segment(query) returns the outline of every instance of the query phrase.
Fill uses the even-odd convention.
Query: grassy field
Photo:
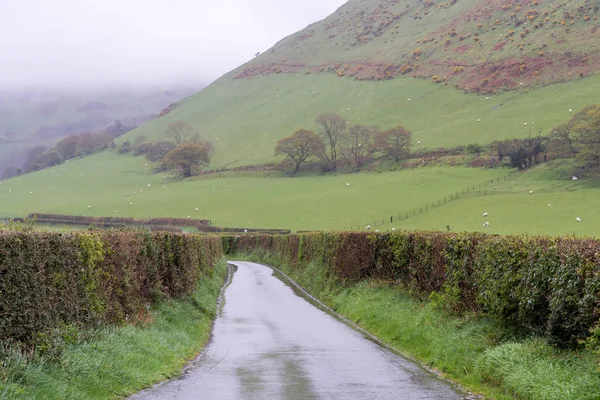
[[[162,139],[168,122],[181,120],[190,123],[206,138],[212,141],[216,150],[211,167],[253,165],[276,161],[272,151],[276,141],[300,128],[316,129],[314,119],[321,112],[338,112],[354,124],[377,125],[384,129],[401,124],[413,132],[414,149],[448,147],[478,142],[483,144],[491,141],[537,134],[540,129],[544,135],[558,124],[570,119],[569,108],[576,112],[588,104],[600,101],[600,74],[566,84],[560,84],[542,88],[527,93],[523,91],[501,93],[489,97],[467,94],[454,88],[431,84],[427,81],[404,77],[382,82],[361,82],[328,74],[298,75],[282,74],[238,80],[223,78],[186,100],[166,117],[154,120],[119,139],[133,141],[137,136],[144,135],[151,141]]]
[[[210,219],[215,226],[258,228],[280,228],[296,230],[357,229],[368,225],[382,231],[394,228],[444,230],[448,224],[453,231],[478,230],[494,233],[526,233],[599,235],[600,217],[595,211],[600,189],[582,179],[573,182],[558,164],[546,164],[529,171],[517,174],[517,178],[485,186],[486,181],[505,176],[510,171],[499,169],[480,169],[451,167],[427,167],[407,170],[319,176],[315,175],[286,178],[277,172],[245,173],[223,173],[183,180],[152,173],[152,167],[144,158],[118,155],[112,152],[105,152],[85,159],[73,161],[62,166],[4,181],[0,185],[0,214],[24,214],[36,212],[96,216],[168,217]],[[419,214],[419,209],[474,185],[477,190],[466,193],[456,200]],[[481,226],[487,221],[491,223],[489,229]],[[389,216],[395,216],[394,224],[389,223]],[[408,219],[396,220],[407,213]],[[487,218],[481,217],[484,212],[490,213]]]
[[[467,194],[457,200],[443,206],[385,227],[386,231],[392,228],[434,230],[444,230],[448,224],[453,231],[480,231],[489,233],[504,234],[523,232],[531,234],[551,234],[600,236],[600,215],[597,207],[600,190],[595,182],[573,181],[556,172],[556,165],[547,164],[519,174],[517,179],[493,185],[487,188]],[[490,222],[490,227],[483,227],[484,222]],[[488,217],[483,217],[484,212],[488,213]],[[579,217],[581,222],[575,220]]]
[[[0,213],[18,213],[41,212],[95,216],[131,216],[142,218],[151,216],[194,217],[211,219],[214,225],[222,226],[303,229],[346,229],[352,225],[366,224],[375,219],[388,218],[391,213],[399,213],[469,185],[503,175],[507,171],[459,168],[425,168],[400,172],[372,173],[286,178],[262,174],[221,177],[214,175],[183,181],[164,179],[162,174],[151,174],[151,166],[146,167],[144,159],[105,152],[86,159],[74,161],[57,168],[31,174],[3,182],[0,186]]]

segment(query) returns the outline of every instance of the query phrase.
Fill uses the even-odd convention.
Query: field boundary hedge
[[[211,220],[162,217],[143,219],[136,219],[132,217],[93,217],[69,215],[36,213],[30,213],[26,218],[18,217],[10,217],[5,219],[20,222],[28,220],[46,224],[58,224],[84,226],[88,225],[99,228],[117,228],[138,227],[147,228],[154,231],[163,231],[177,233],[182,233],[183,231],[180,227],[184,226],[196,228],[198,232],[207,233],[252,233],[275,234],[288,234],[292,232],[288,229],[256,228],[232,228],[212,226]]]
[[[63,233],[0,231],[0,343],[16,343],[28,346],[40,346],[44,340],[48,340],[51,332],[69,327],[86,328],[106,324],[121,324],[134,321],[145,313],[149,305],[166,298],[177,298],[191,293],[196,287],[202,273],[209,273],[215,262],[223,256],[221,238],[213,236],[189,235],[138,230],[134,231],[96,231]]]
[[[257,251],[274,253],[295,268],[302,268],[310,263],[317,263],[343,283],[355,282],[365,279],[379,279],[389,281],[406,289],[418,298],[430,298],[454,313],[476,313],[490,316],[508,326],[533,334],[544,336],[552,343],[561,346],[572,346],[591,335],[591,329],[600,327],[600,240],[587,238],[531,236],[499,236],[476,233],[416,232],[397,231],[389,233],[357,232],[323,232],[278,236],[273,235],[227,236],[222,237],[224,251],[228,254]]]

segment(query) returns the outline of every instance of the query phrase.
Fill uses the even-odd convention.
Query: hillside
[[[234,73],[237,78],[285,72],[316,73],[329,70],[340,76],[350,76],[362,80],[381,80],[403,75],[426,78],[435,83],[446,83],[473,92],[492,92],[572,80],[600,70],[600,24],[598,20],[600,2],[591,0],[573,0],[566,2],[557,2],[537,0],[428,0],[424,1],[404,0],[367,0],[348,2],[326,19],[282,40],[271,49]]]
[[[126,126],[138,126],[149,120],[170,104],[193,93],[194,87],[176,85],[171,88],[128,88],[63,90],[59,89],[0,89],[0,175],[7,166],[20,167],[27,150],[35,146],[50,146],[65,136],[95,130],[106,126],[118,119]]]
[[[598,11],[600,0],[574,1],[552,5],[547,1],[495,1],[468,0],[448,1],[351,0],[326,19],[282,40],[270,49],[188,99],[171,113],[128,134],[128,141],[143,134],[149,141],[162,138],[168,122],[180,120],[190,123],[215,144],[216,151],[211,168],[269,163],[277,161],[272,152],[275,142],[299,128],[316,129],[314,119],[321,112],[339,112],[352,123],[371,124],[386,128],[401,124],[413,132],[417,149],[465,145],[472,142],[487,143],[492,141],[549,132],[553,127],[569,118],[569,110],[577,111],[586,105],[600,101],[600,49]]]

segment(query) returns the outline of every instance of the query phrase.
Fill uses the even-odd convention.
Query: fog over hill
[[[313,21],[324,17],[343,4],[343,0],[310,0],[300,4],[291,4],[268,0],[237,0],[224,3],[187,0],[133,0],[125,2],[110,0],[99,2],[90,0],[70,1],[25,0],[0,3],[0,36],[9,39],[0,41],[0,90],[0,175],[6,166],[19,166],[28,150],[36,146],[50,146],[64,136],[101,128],[117,120],[130,126],[137,126],[149,120],[170,104],[191,95],[222,74],[252,58],[256,52],[266,49],[281,37],[304,27]]]

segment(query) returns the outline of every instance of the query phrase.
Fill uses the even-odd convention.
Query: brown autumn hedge
[[[0,231],[0,341],[21,343],[26,345],[35,344],[35,339],[66,326],[91,327],[103,324],[122,324],[143,313],[147,306],[162,298],[177,298],[192,292],[195,288],[201,273],[208,272],[215,262],[223,255],[221,241],[218,237],[184,235],[162,232],[158,233],[143,231],[93,231],[67,234],[59,233]]]
[[[600,325],[600,240],[587,238],[530,236],[495,236],[476,233],[400,232],[388,233],[346,232],[311,233],[281,236],[256,235],[223,237],[223,248],[229,255],[237,252],[264,251],[273,253],[294,268],[302,268],[308,263],[317,262],[343,282],[354,282],[371,278],[391,281],[421,298],[429,297],[456,313],[473,312],[490,316],[511,327],[547,337],[551,343],[563,346],[573,345],[590,335],[590,329]]]

